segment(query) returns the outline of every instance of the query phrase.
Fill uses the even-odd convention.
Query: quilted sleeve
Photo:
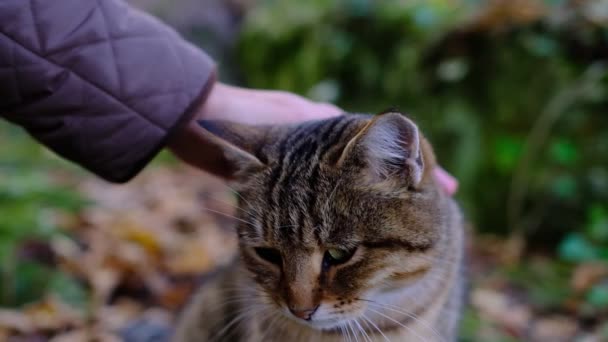
[[[193,116],[196,108],[202,104],[214,81],[214,64],[208,56],[184,40],[173,30],[154,18],[131,7],[120,0],[1,0],[0,5],[0,115],[24,128],[37,140],[58,154],[113,182],[124,182],[136,175],[163,147],[170,136]]]

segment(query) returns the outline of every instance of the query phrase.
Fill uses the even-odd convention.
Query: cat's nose
[[[318,309],[319,305],[317,305],[317,306],[311,309],[306,309],[294,308],[290,307],[289,309],[292,314],[297,317],[304,320],[310,320],[312,316],[316,311]]]

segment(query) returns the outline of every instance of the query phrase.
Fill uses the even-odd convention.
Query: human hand
[[[220,83],[215,83],[206,101],[186,127],[176,134],[168,144],[168,148],[178,157],[190,165],[217,175],[222,174],[221,159],[220,152],[211,147],[206,137],[204,129],[198,124],[198,120],[225,120],[248,124],[270,124],[293,123],[303,121],[328,118],[343,113],[338,107],[327,103],[318,103],[288,92],[280,91],[246,89],[227,85]]]
[[[275,124],[290,123],[327,118],[339,115],[344,112],[332,104],[315,102],[295,94],[284,91],[268,90],[256,90],[236,87],[218,83],[214,87],[199,115],[198,119],[218,119],[232,121],[247,124]]]
[[[437,165],[434,170],[433,169],[435,178],[441,187],[448,195],[452,196],[457,192],[459,184],[457,180],[450,174],[441,167]]]
[[[202,119],[212,119],[233,121],[248,124],[271,124],[292,123],[310,120],[323,119],[339,115],[344,112],[332,104],[314,102],[303,97],[284,91],[256,90],[236,87],[217,83],[211,91],[206,102],[193,119],[169,144],[169,149],[182,160],[196,167],[217,174],[221,173],[216,162],[221,159],[218,151],[211,149],[206,141],[204,130],[197,122]],[[448,195],[452,195],[456,192],[458,185],[457,180],[440,167],[436,167],[434,174],[436,179],[442,188]]]

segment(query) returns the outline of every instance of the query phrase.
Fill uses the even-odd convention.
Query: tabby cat
[[[248,126],[219,121],[200,123],[208,134],[210,143],[222,153],[218,159],[240,195],[237,231],[241,257],[198,292],[181,317],[174,338],[175,342],[214,341],[319,341],[455,341],[463,299],[464,283],[463,269],[464,235],[461,214],[455,202],[440,189],[433,176],[432,170],[436,164],[431,147],[413,121],[398,113],[387,113],[375,116],[351,114],[324,120],[284,126]]]

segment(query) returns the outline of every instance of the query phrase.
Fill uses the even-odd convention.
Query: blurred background
[[[458,178],[461,186],[457,196],[473,228],[470,267],[472,274],[470,305],[462,322],[461,341],[608,341],[608,27],[608,1],[562,0],[428,0],[424,1],[320,0],[226,0],[131,0],[133,4],[163,19],[218,60],[221,81],[251,87],[289,90],[317,100],[334,102],[347,111],[376,113],[394,107],[413,117],[432,141],[441,164]],[[233,212],[234,196],[224,184],[195,170],[185,168],[163,152],[138,178],[124,186],[110,185],[57,158],[39,146],[18,129],[2,122],[0,126],[0,341],[76,341],[95,340],[163,341],[177,312],[199,280],[230,259],[235,248],[229,215]]]

